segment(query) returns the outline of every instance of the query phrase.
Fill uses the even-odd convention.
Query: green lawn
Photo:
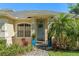
[[[79,56],[79,51],[49,51],[48,54],[50,56]]]

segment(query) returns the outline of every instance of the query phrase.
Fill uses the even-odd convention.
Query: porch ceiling
[[[50,14],[47,15],[34,15],[33,18],[37,19],[44,18],[42,19],[47,19],[52,17],[56,15]]]

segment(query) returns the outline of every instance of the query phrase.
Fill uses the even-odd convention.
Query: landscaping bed
[[[21,46],[14,44],[10,46],[6,46],[6,44],[5,42],[4,44],[5,40],[0,40],[0,56],[12,56],[21,55],[26,53],[32,51],[32,45],[25,46]]]

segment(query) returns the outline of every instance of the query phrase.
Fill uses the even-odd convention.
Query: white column
[[[32,33],[31,34],[35,33],[36,35],[36,19],[33,18],[32,25]]]
[[[45,42],[47,45],[48,41],[48,36],[47,29],[45,29]]]
[[[48,44],[48,22],[46,18],[45,23],[45,43]]]

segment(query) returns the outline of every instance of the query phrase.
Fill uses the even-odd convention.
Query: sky
[[[7,9],[20,10],[48,10],[60,12],[68,12],[68,10],[69,4],[59,3],[0,3],[0,9]]]

